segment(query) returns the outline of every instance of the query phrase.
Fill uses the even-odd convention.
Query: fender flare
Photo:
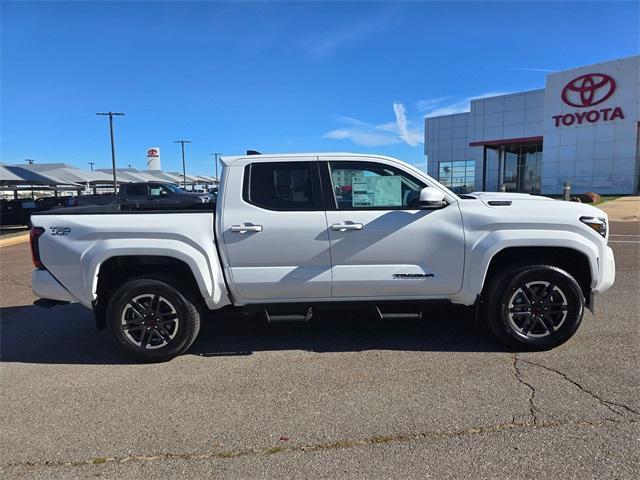
[[[591,287],[593,288],[598,278],[599,264],[599,252],[596,246],[581,235],[568,231],[519,230],[515,231],[504,230],[490,233],[474,244],[468,253],[469,260],[465,266],[465,290],[478,296],[484,287],[489,267],[494,257],[500,252],[506,249],[516,247],[547,248],[562,248],[574,250],[584,255],[588,259],[591,276]],[[553,238],[548,237],[553,234]]]
[[[81,276],[83,285],[88,289],[83,293],[87,302],[81,302],[90,308],[97,297],[98,275],[104,262],[114,257],[137,256],[155,256],[172,258],[181,261],[187,265],[193,275],[201,295],[208,308],[215,309],[230,303],[227,294],[220,266],[211,265],[205,252],[199,250],[190,245],[174,240],[167,239],[159,241],[156,239],[153,246],[149,246],[145,239],[134,239],[128,238],[126,246],[121,245],[119,241],[112,239],[106,240],[97,248],[90,248],[83,252],[80,262],[82,266]]]

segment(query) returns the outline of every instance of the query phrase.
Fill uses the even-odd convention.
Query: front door
[[[221,225],[232,294],[249,303],[278,300],[301,301],[311,298],[331,297],[330,251],[325,212],[322,204],[317,161],[279,161],[265,162],[258,159],[246,165],[232,165],[228,170],[229,178],[226,183],[232,185],[244,185],[242,197],[236,193],[217,201],[224,201]]]
[[[323,184],[330,184],[324,190],[326,196],[330,196],[332,203],[328,205],[327,218],[331,243],[333,297],[420,298],[452,294],[460,290],[462,283],[464,256],[464,239],[461,215],[456,202],[437,210],[421,210],[419,204],[420,190],[428,185],[412,175],[390,164],[374,162],[331,161],[321,163]]]

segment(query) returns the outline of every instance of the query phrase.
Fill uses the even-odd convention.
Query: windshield
[[[173,184],[162,184],[162,187],[167,190],[168,190],[173,193],[181,193],[182,191],[177,185]]]

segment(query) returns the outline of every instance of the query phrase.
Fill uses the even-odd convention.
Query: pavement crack
[[[531,428],[543,428],[571,426],[596,426],[606,423],[629,424],[636,424],[636,420],[627,419],[621,420],[606,419],[600,422],[583,421],[579,422],[548,422],[540,421],[535,425],[530,422],[497,424],[488,426],[480,426],[457,430],[425,431],[427,432],[381,435],[357,439],[344,439],[327,442],[308,444],[239,449],[226,451],[217,449],[199,452],[189,452],[183,453],[169,452],[150,454],[119,456],[102,456],[83,460],[59,461],[24,462],[0,464],[0,472],[16,469],[57,468],[69,467],[96,466],[108,464],[125,464],[131,462],[149,462],[167,460],[193,460],[226,459],[250,456],[282,454],[291,453],[327,451],[384,444],[426,440],[436,440],[475,435],[491,434],[513,429],[525,430]]]
[[[512,357],[512,366],[514,371],[514,375],[517,381],[521,384],[525,386],[530,390],[529,403],[529,411],[531,419],[533,425],[537,425],[538,421],[538,415],[539,409],[536,407],[535,402],[536,391],[534,387],[523,378],[522,373],[518,365],[518,361],[525,361],[521,359],[514,353]]]
[[[617,415],[624,417],[625,416],[614,407],[620,408],[634,415],[640,416],[640,412],[627,405],[604,399],[598,395],[571,378],[566,374],[556,369],[540,363],[533,362],[529,360],[519,359],[522,362],[533,366],[541,368],[558,375],[584,393],[595,399],[602,405]]]
[[[2,279],[3,284],[4,283],[8,283],[14,286],[18,287],[22,287],[31,289],[31,284],[20,282],[13,279]]]

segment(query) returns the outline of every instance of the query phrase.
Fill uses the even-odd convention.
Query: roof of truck
[[[383,158],[398,161],[397,159],[383,155],[375,154],[369,154],[346,152],[306,152],[302,153],[272,153],[268,154],[238,155],[223,156],[221,159],[222,163],[228,166],[242,159],[285,159],[305,157],[358,157],[379,158]]]

